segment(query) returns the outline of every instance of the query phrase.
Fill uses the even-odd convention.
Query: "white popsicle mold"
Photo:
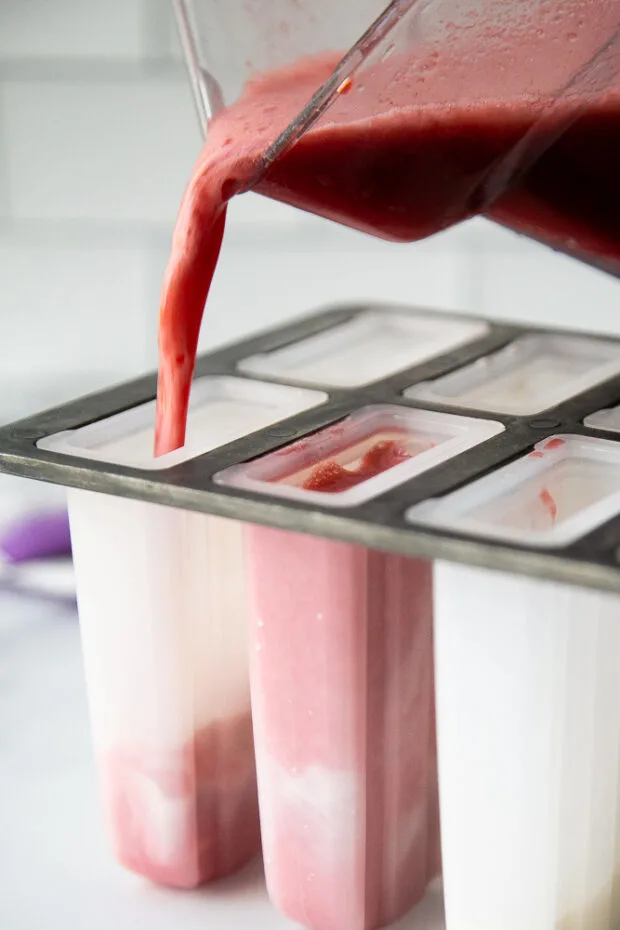
[[[434,564],[435,658],[442,841],[447,930],[616,930],[620,917],[620,600],[616,595],[439,561]],[[550,549],[567,546],[620,512],[620,449],[616,442],[566,434],[545,439],[531,453],[441,499],[427,501],[409,510],[408,519],[418,524]]]
[[[617,930],[620,917],[620,599],[614,595],[438,561],[434,575],[437,717],[443,872],[447,930]]]
[[[271,377],[312,386],[351,388],[369,384],[448,352],[488,335],[490,328],[486,322],[411,311],[396,307],[392,310],[364,311],[345,322],[276,350],[248,357],[239,363],[238,370],[250,375]]]
[[[70,488],[68,498],[78,601],[93,735],[107,813],[117,856],[124,865],[164,884],[190,887],[233,871],[258,851],[260,843],[251,720],[241,523],[140,501]],[[185,448],[155,460],[152,454],[154,403],[144,404],[87,426],[41,440],[40,447],[59,453],[155,471],[186,460],[325,401],[325,394],[229,377],[199,378],[193,390]]]
[[[394,405],[372,405],[358,410],[345,419],[289,446],[248,463],[231,467],[215,476],[217,483],[293,500],[313,501],[327,507],[351,507],[370,499],[501,433],[505,429],[500,422]],[[346,490],[334,493],[305,489],[302,485],[317,465],[332,461],[354,470],[364,457],[377,443],[393,440],[410,458]]]
[[[406,397],[436,404],[518,416],[534,415],[553,407],[620,373],[620,343],[587,337],[544,334],[530,334],[518,338],[504,348],[457,370],[432,381],[417,383],[404,392]]]
[[[609,440],[577,435],[556,435],[539,442],[530,453],[442,498],[427,500],[409,509],[406,516],[411,523],[452,530],[469,535],[525,544],[540,548],[562,548],[591,532],[620,512],[620,444]]]

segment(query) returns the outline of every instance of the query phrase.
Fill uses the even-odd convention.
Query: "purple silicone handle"
[[[71,555],[71,547],[69,521],[66,511],[24,517],[11,526],[0,540],[0,548],[8,560],[14,563],[19,563],[42,558]]]

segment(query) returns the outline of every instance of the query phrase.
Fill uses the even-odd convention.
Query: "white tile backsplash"
[[[144,78],[122,82],[93,83],[5,81],[1,88],[4,114],[4,131],[9,142],[7,159],[10,196],[15,219],[91,219],[172,224],[189,172],[201,144],[188,87],[183,81],[160,77]]]
[[[536,324],[588,330],[620,335],[620,280],[508,231],[495,229],[477,259],[482,274],[479,288],[481,312],[497,319],[514,320]]]
[[[10,194],[8,180],[8,164],[9,142],[4,131],[4,118],[3,97],[0,83],[0,217],[10,215]]]
[[[94,248],[86,244],[72,248],[41,242],[30,243],[22,238],[0,237],[0,343],[2,380],[28,376],[34,385],[75,372],[101,375],[104,379],[110,373],[127,376],[144,369],[147,364],[147,329],[145,323],[148,263],[143,247]]]
[[[253,193],[248,193],[233,199],[228,208],[228,217],[227,222],[230,228],[256,228],[260,230],[286,226],[287,230],[296,227],[305,229],[312,228],[318,231],[317,239],[321,238],[323,224],[317,229],[315,219],[296,209],[284,204]]]
[[[259,238],[232,226],[228,229],[210,296],[199,346],[205,350],[237,339],[266,327],[283,323],[318,307],[357,301],[391,301],[462,310],[468,309],[465,257],[463,251],[439,240],[411,246],[396,246],[346,230],[337,230],[317,220],[319,234],[300,231],[293,235],[283,230],[265,233]],[[159,283],[168,257],[165,249],[153,251],[152,306],[157,307]],[[150,317],[153,333],[151,345],[155,343],[157,318],[154,312]]]
[[[86,58],[96,56],[120,59],[134,58],[142,55],[144,3],[151,0],[106,0],[100,3],[89,0],[0,0],[0,61],[28,58]]]
[[[187,179],[200,148],[201,140],[188,87],[185,80],[160,76],[143,76],[130,81],[86,84],[65,81],[56,84],[20,81],[0,83],[0,102],[8,144],[5,159],[12,218],[24,220],[101,220],[128,223],[156,224],[171,229]],[[232,224],[300,224],[304,215],[292,208],[254,195],[245,195],[229,207]],[[41,152],[47,153],[42,164]]]
[[[168,57],[173,61],[179,63],[183,61],[181,46],[174,16],[171,0],[142,0],[144,11],[143,18],[145,33],[145,55],[155,58],[163,58]]]

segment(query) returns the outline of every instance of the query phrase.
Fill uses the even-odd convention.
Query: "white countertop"
[[[99,812],[96,783],[92,764],[76,612],[69,606],[0,591],[0,927],[7,930],[204,930],[210,926],[219,930],[291,930],[295,925],[278,914],[267,900],[260,862],[235,877],[195,893],[165,891],[124,872],[109,856]],[[399,922],[398,930],[443,930],[441,894],[431,892],[411,916]]]

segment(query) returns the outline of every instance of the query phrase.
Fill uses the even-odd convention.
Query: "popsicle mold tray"
[[[106,816],[117,860],[131,870],[167,886],[192,887],[231,873],[262,849],[268,896],[285,915],[313,930],[358,930],[386,926],[434,893],[441,873],[447,930],[558,930],[565,927],[616,930],[617,812],[620,730],[618,591],[620,587],[620,340],[521,328],[404,307],[354,307],[328,311],[199,359],[184,448],[158,459],[152,457],[155,377],[122,385],[0,430],[0,469],[66,485],[92,733]]]
[[[151,375],[0,429],[0,469],[77,488],[327,537],[406,555],[468,563],[608,590],[620,590],[620,414],[613,411],[620,398],[620,339],[520,327],[413,308],[386,306],[355,306],[328,310],[199,358],[185,449],[154,460],[151,451],[156,381]]]

